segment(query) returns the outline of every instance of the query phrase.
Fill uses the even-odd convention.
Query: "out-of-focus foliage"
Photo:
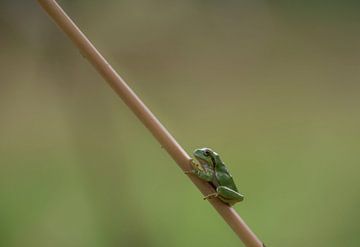
[[[62,5],[110,62],[189,152],[198,147],[207,146],[219,151],[247,199],[235,208],[268,246],[336,246],[356,247],[360,245],[358,236],[360,196],[359,172],[360,130],[360,76],[359,59],[360,55],[359,4],[345,1],[277,1],[61,1]],[[73,246],[80,247],[148,246],[239,246],[239,240],[208,204],[159,145],[34,1],[0,1],[0,246],[13,247]]]

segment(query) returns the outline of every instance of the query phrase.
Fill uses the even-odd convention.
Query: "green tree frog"
[[[234,205],[234,204],[243,200],[244,196],[240,194],[236,186],[230,173],[218,154],[209,148],[202,148],[200,149],[196,149],[193,153],[194,157],[199,163],[193,161],[191,162],[192,170],[185,172],[188,173],[194,174],[200,178],[210,183],[210,184],[217,192],[208,195],[203,199],[210,199],[216,197],[222,201],[230,206]]]

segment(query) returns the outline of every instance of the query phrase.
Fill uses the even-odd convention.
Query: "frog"
[[[194,149],[193,155],[197,162],[192,159],[191,164],[192,169],[184,173],[194,174],[199,178],[206,181],[213,187],[216,192],[210,194],[205,196],[204,199],[208,199],[217,198],[227,205],[232,206],[235,204],[244,200],[244,196],[239,192],[230,172],[227,167],[221,159],[219,155],[210,148],[205,147],[205,148]]]

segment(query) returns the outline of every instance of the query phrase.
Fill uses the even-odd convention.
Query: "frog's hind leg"
[[[218,186],[216,190],[219,196],[225,200],[230,202],[233,203],[242,201],[244,198],[244,196],[238,192],[231,189],[227,187],[223,186]]]

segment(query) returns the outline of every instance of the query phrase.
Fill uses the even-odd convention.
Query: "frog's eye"
[[[210,156],[210,151],[209,150],[205,150],[204,155],[206,156]]]

